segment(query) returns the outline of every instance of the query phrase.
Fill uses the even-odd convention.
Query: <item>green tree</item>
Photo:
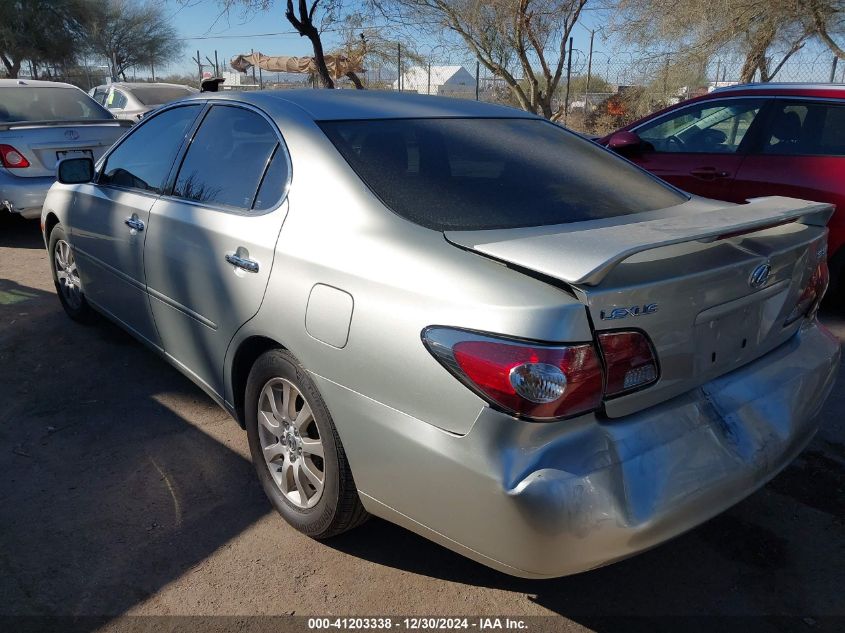
[[[63,65],[69,61],[73,61],[83,48],[85,27],[95,7],[95,0],[0,0],[0,59],[8,77],[17,77],[24,62],[29,60],[35,68],[42,63]]]

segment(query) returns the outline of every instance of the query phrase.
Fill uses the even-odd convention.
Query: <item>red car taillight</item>
[[[12,146],[4,144],[0,144],[0,161],[5,168],[26,168],[31,165],[24,155]]]
[[[551,345],[515,340],[443,327],[430,327],[422,332],[423,342],[436,359],[454,375],[490,403],[510,413],[535,420],[561,419],[597,409],[605,395],[613,396],[657,381],[657,365],[648,340],[640,332],[610,333],[601,343],[607,364],[607,375],[603,370],[598,352],[592,343],[564,345]],[[605,391],[606,376],[608,387]]]
[[[784,326],[790,325],[802,317],[813,317],[817,311],[829,284],[829,268],[826,260],[822,260],[814,270],[807,283],[803,289],[795,307],[785,321]]]
[[[605,392],[605,396],[614,396],[646,386],[656,381],[658,376],[657,362],[650,343],[645,335],[636,331],[598,333],[598,339],[605,363],[606,374],[607,378]]]

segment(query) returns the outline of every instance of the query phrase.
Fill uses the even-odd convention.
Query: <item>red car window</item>
[[[645,141],[651,144],[657,153],[736,153],[742,141],[762,106],[762,100],[746,99],[730,99],[718,101],[708,101],[667,114],[636,129],[636,133]]]

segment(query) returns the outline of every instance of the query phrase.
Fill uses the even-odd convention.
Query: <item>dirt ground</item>
[[[118,328],[105,322],[81,327],[65,317],[56,298],[37,224],[5,220],[0,228],[0,615],[115,616],[122,614],[479,615],[554,615],[557,631],[689,630],[691,622],[711,623],[708,630],[724,630],[729,622],[747,631],[845,631],[845,371],[824,409],[822,431],[797,461],[761,491],[700,528],[644,554],[600,570],[558,580],[530,581],[511,578],[465,559],[400,528],[377,519],[327,543],[314,542],[292,530],[272,511],[254,477],[244,432],[200,390]],[[845,341],[845,318],[825,314],[823,319]]]

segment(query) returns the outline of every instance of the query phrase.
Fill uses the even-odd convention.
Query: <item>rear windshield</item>
[[[170,86],[144,86],[140,87],[132,87],[131,92],[141,104],[149,106],[163,104],[189,95],[194,92],[188,87]]]
[[[22,86],[0,87],[0,123],[26,121],[100,120],[114,118],[111,114],[82,91],[72,88]]]
[[[688,198],[617,156],[576,135],[546,121],[534,119],[407,119],[403,120],[365,120],[320,122],[321,128],[360,177],[385,204],[402,217],[435,230],[475,230],[550,225],[626,215],[680,204]]]

